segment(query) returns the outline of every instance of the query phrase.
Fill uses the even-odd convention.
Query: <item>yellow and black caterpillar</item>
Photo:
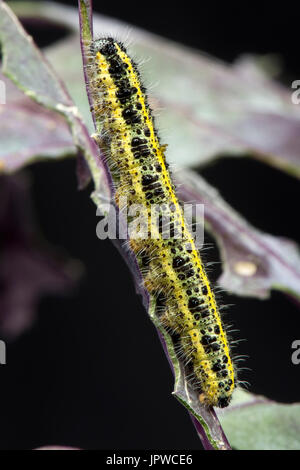
[[[152,115],[137,67],[127,54],[123,45],[112,38],[104,38],[93,42],[90,49],[89,74],[92,78],[90,91],[92,96],[94,117],[96,122],[96,139],[104,152],[112,175],[115,188],[114,195],[116,205],[122,210],[120,201],[126,198],[128,208],[134,204],[141,204],[145,207],[150,221],[152,205],[157,205],[158,226],[146,239],[133,238],[128,241],[137,258],[143,277],[144,284],[149,293],[157,298],[157,310],[162,326],[176,337],[183,357],[192,369],[194,387],[199,390],[200,401],[210,406],[226,407],[229,403],[235,384],[235,375],[226,335],[220,317],[215,298],[194,240],[185,222],[182,210],[176,195],[164,154],[165,146],[161,145],[155,129]],[[165,236],[166,226],[169,231],[169,237]],[[180,231],[181,237],[175,235]],[[169,221],[166,225],[163,220]]]

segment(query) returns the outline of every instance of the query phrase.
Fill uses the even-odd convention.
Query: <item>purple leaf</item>
[[[16,86],[0,73],[0,78],[6,86],[6,104],[0,105],[0,172],[12,172],[27,164],[39,159],[50,158],[59,158],[74,154],[76,151],[68,126],[65,119],[57,113],[53,112],[34,102],[20,91]]]
[[[1,15],[0,18],[0,38],[3,48],[3,58],[2,71],[13,81],[29,96],[45,106],[49,108],[56,109],[58,104],[67,107],[72,106],[73,104],[62,83],[58,80],[49,64],[47,64],[38,48],[33,44],[32,39],[24,30],[12,11],[2,0],[0,6]]]
[[[292,91],[275,82],[263,71],[257,58],[244,57],[231,65],[150,33],[131,26],[130,31],[131,51],[138,57],[152,59],[142,67],[146,83],[157,83],[149,92],[152,106],[158,110],[163,107],[157,118],[159,128],[167,130],[168,160],[182,166],[196,166],[221,156],[246,154],[299,177],[300,171],[299,137],[300,133],[300,107],[291,102]],[[55,21],[59,18],[63,18],[67,27],[75,32],[67,40],[47,49],[46,54],[53,66],[64,80],[88,127],[92,132],[92,121],[89,115],[88,102],[83,93],[83,80],[78,45],[76,10],[53,4],[50,9],[48,5],[40,6],[38,13],[39,17]],[[107,35],[115,35],[119,38],[127,38],[128,25],[114,19],[99,15],[94,15],[94,27],[96,34]],[[25,5],[13,7],[23,15],[31,17],[35,15],[36,5],[29,3]],[[68,60],[68,67],[64,66]]]
[[[27,34],[18,20],[8,6],[4,3],[0,1],[0,40],[2,44],[3,57],[2,72],[8,77],[28,96],[40,104],[51,110],[59,113],[63,116],[70,127],[72,134],[73,141],[79,151],[84,154],[94,180],[96,189],[101,188],[102,192],[109,196],[110,192],[110,183],[104,170],[102,161],[99,155],[99,150],[91,138],[77,108],[74,104],[63,84],[57,77],[49,64],[33,42],[31,37]]]
[[[44,446],[34,449],[35,450],[51,451],[64,450],[81,450],[81,449],[73,447],[69,447],[50,445],[48,446]]]
[[[194,172],[181,169],[177,174],[176,178],[178,183],[179,195],[183,201],[204,204],[205,212],[205,221],[218,242],[221,252],[223,273],[218,283],[226,289],[238,295],[251,296],[268,299],[271,289],[278,289],[292,294],[296,297],[300,298],[300,259],[299,250],[296,244],[290,240],[280,237],[276,237],[262,232],[254,228],[248,223],[222,199],[217,190],[209,185],[204,179]]]
[[[130,34],[132,49],[138,57],[151,57],[151,61],[143,66],[143,74],[148,82],[158,83],[150,93],[152,107],[160,109],[163,105],[164,111],[158,117],[159,128],[168,129],[169,160],[181,166],[195,166],[221,156],[246,154],[299,177],[300,172],[299,139],[300,108],[291,101],[292,92],[269,78],[262,70],[257,58],[243,57],[231,66],[216,59],[132,27]],[[83,77],[78,48],[78,21],[76,9],[53,4],[37,4],[31,2],[24,4],[14,4],[14,9],[24,17],[56,21],[58,17],[73,32],[68,39],[48,48],[45,53],[52,65],[63,79],[88,128],[92,133],[92,122],[89,112],[88,101],[84,92]],[[118,37],[124,37],[128,26],[119,21],[94,14],[95,31],[104,34],[114,34]]]

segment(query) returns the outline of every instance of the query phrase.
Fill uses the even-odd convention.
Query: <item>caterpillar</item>
[[[159,222],[155,234],[145,239],[131,237],[128,242],[138,261],[145,288],[157,301],[157,314],[162,327],[174,337],[182,356],[192,371],[193,385],[199,392],[199,400],[206,406],[226,407],[229,403],[235,386],[235,372],[226,333],[221,320],[217,303],[198,250],[184,218],[182,208],[178,199],[165,156],[166,146],[161,144],[154,123],[152,112],[149,106],[145,88],[141,83],[140,74],[134,61],[129,57],[123,44],[110,37],[94,40],[90,46],[90,55],[87,63],[96,129],[95,139],[104,153],[113,179],[115,204],[122,210],[122,201],[125,196],[127,207],[142,204],[150,221],[152,205],[158,206],[157,216]],[[169,230],[169,237],[164,236],[167,226]],[[176,236],[179,230],[181,237]],[[170,221],[164,225],[164,220]]]

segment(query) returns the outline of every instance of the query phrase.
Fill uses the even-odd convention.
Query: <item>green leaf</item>
[[[280,404],[272,401],[262,396],[252,394],[240,389],[236,391],[231,404],[228,408],[217,412],[222,425],[230,441],[233,448],[241,450],[300,450],[300,404]]]

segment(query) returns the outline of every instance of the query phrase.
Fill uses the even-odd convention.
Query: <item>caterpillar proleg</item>
[[[128,207],[138,204],[142,204],[150,221],[153,205],[158,207],[156,214],[159,222],[157,227],[147,239],[129,238],[129,244],[137,258],[145,286],[149,293],[157,299],[157,314],[162,326],[177,339],[179,353],[192,370],[193,385],[199,392],[199,400],[209,406],[225,407],[229,404],[235,384],[235,374],[226,334],[221,320],[217,303],[198,250],[183,215],[165,157],[166,146],[161,145],[154,124],[145,89],[141,82],[139,73],[135,64],[128,55],[122,43],[109,37],[93,41],[90,47],[90,59],[87,65],[91,79],[90,90],[94,104],[93,109],[96,125],[96,139],[105,155],[113,178],[115,203],[121,211],[124,198]],[[163,236],[167,227],[169,231],[169,237]],[[179,230],[181,237],[176,236]]]

